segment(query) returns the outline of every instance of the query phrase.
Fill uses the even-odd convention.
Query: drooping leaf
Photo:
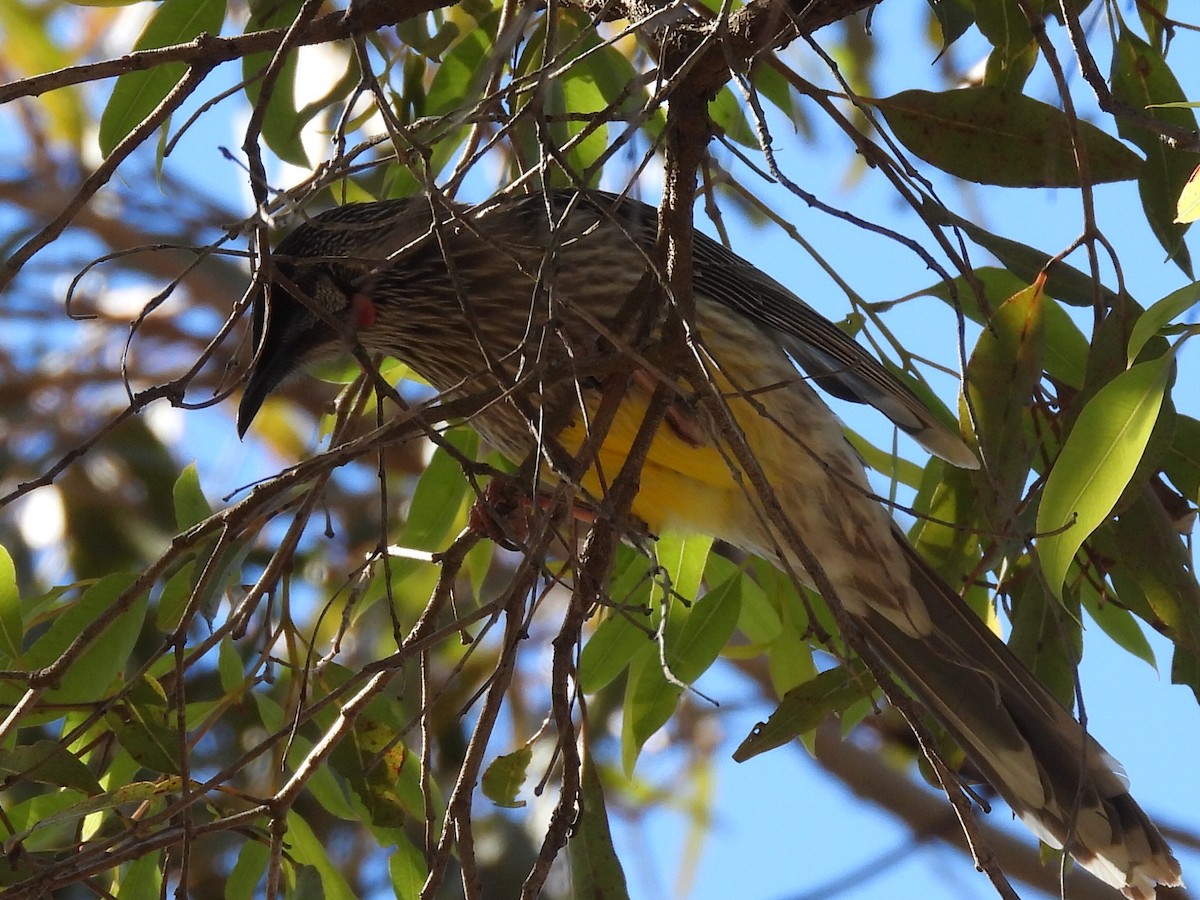
[[[298,73],[297,64],[298,52],[294,47],[280,64],[270,96],[264,100],[261,96],[261,76],[272,62],[275,53],[270,51],[245,55],[243,59],[243,75],[246,80],[245,94],[252,107],[265,101],[266,107],[262,121],[262,137],[269,148],[283,161],[305,168],[309,163],[300,136],[301,130],[306,121],[297,108],[295,90]],[[251,5],[252,14],[245,30],[249,33],[292,25],[305,0],[255,0]]]
[[[912,90],[870,102],[880,109],[895,134],[908,149],[927,162],[955,176],[977,183],[1014,187],[1079,187],[1080,177],[1071,141],[1068,116],[1061,110],[1017,92],[984,86],[940,92]],[[1137,177],[1143,162],[1123,144],[1086,122],[1076,121],[1077,134],[1088,155],[1091,183],[1131,180]]]
[[[428,875],[428,869],[424,856],[401,832],[396,838],[396,845],[392,854],[388,860],[388,871],[397,900],[419,900],[421,890]]]
[[[1065,590],[1060,600],[1047,594],[1040,579],[1034,577],[1027,567],[1022,567],[1018,588],[1012,591],[1012,626],[1008,644],[1013,651],[1064,706],[1073,708],[1076,681],[1075,672],[1082,655],[1082,638],[1079,604],[1073,589]]]
[[[1157,420],[1173,362],[1173,355],[1167,355],[1135,366],[1117,376],[1094,395],[1081,412],[1047,480],[1037,515],[1038,551],[1050,589],[1059,595],[1074,554],[1096,527],[1108,517],[1138,466]]]
[[[1041,380],[1043,369],[1044,339],[1042,283],[1038,281],[1014,294],[996,309],[989,327],[982,331],[966,367],[965,395],[971,402],[969,410],[964,400],[962,418],[967,421],[969,412],[973,412],[977,437],[986,468],[974,473],[978,496],[982,501],[991,534],[1005,534],[1011,526],[1018,508],[1036,447],[1031,439],[1031,411],[1035,389]]]
[[[299,864],[312,867],[318,875],[325,900],[356,900],[355,894],[338,865],[331,860],[327,849],[300,813],[293,809],[287,813],[287,836],[289,856]]]
[[[1032,284],[1053,258],[1052,255],[1023,243],[996,235],[969,220],[950,213],[938,205],[926,201],[922,206],[922,212],[933,220],[951,225],[967,234],[973,241],[993,254],[1010,271],[1027,284]],[[1062,261],[1058,261],[1046,271],[1045,295],[1075,306],[1092,307],[1098,302],[1108,308],[1121,301],[1117,294],[1082,271]]]
[[[1178,200],[1195,167],[1195,158],[1191,153],[1169,146],[1157,132],[1132,122],[1128,117],[1116,116],[1119,134],[1139,147],[1148,156],[1139,180],[1139,190],[1147,220],[1168,255],[1189,278],[1193,277],[1190,254],[1182,239],[1188,226],[1175,222]],[[1121,27],[1114,50],[1111,79],[1114,97],[1136,108],[1185,130],[1194,131],[1197,127],[1195,115],[1190,109],[1177,106],[1165,107],[1161,104],[1185,100],[1183,91],[1163,56],[1140,37]]]
[[[21,605],[14,563],[6,548],[0,545],[0,657],[13,662],[20,657],[24,633]]]
[[[145,617],[147,599],[144,593],[115,618],[97,638],[71,661],[58,686],[47,693],[48,702],[65,703],[82,703],[96,700],[104,695],[117,675],[128,663]],[[117,573],[101,579],[85,591],[76,604],[57,617],[49,629],[30,647],[26,659],[29,664],[36,667],[48,666],[56,660],[80,633],[95,620],[105,614],[122,593],[134,583],[136,577],[129,573]]]
[[[1200,217],[1200,167],[1196,168],[1189,177],[1180,193],[1176,206],[1176,216],[1173,222],[1181,224],[1189,224]]]
[[[1172,666],[1172,682],[1189,686],[1200,700],[1200,588],[1194,576],[1190,554],[1162,505],[1147,484],[1135,500],[1126,507],[1115,522],[1115,537],[1110,547],[1117,561],[1110,574],[1123,603],[1157,629],[1165,631],[1175,644]]]
[[[628,900],[629,895],[626,880],[612,840],[601,781],[586,739],[583,745],[580,789],[582,802],[574,832],[567,846],[571,872],[572,896],[576,898],[602,898],[606,900]]]
[[[168,63],[150,69],[128,72],[118,78],[100,119],[98,137],[101,153],[105,157],[154,110],[186,74],[187,63]],[[163,0],[134,45],[133,50],[155,49],[189,42],[201,34],[218,34],[225,17],[226,0]]]
[[[22,782],[34,782],[72,789],[88,795],[101,793],[102,787],[93,772],[73,754],[56,741],[42,739],[8,749],[0,749],[0,773],[5,777],[20,775]]]
[[[738,762],[744,762],[753,757],[785,744],[816,727],[830,714],[839,712],[866,695],[873,689],[874,683],[860,662],[845,666],[840,666],[824,671],[806,682],[788,691],[781,702],[765,723],[759,723],[734,751],[733,758]]]
[[[1127,652],[1146,662],[1153,668],[1157,668],[1154,651],[1137,620],[1129,610],[1117,604],[1113,599],[1099,596],[1090,581],[1083,581],[1080,585],[1079,595],[1082,607],[1086,610],[1089,616],[1113,642]]]

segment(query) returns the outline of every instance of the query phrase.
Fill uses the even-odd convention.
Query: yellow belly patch
[[[642,468],[640,489],[631,511],[655,533],[671,528],[719,536],[727,530],[732,502],[739,498],[742,490],[731,471],[731,463],[711,443],[698,446],[682,438],[666,425],[662,425],[655,436]],[[645,416],[647,397],[643,391],[632,389],[627,393],[614,418],[594,463],[582,480],[584,487],[597,497],[602,497],[626,459]],[[573,453],[577,453],[587,434],[585,425],[577,420],[559,435],[564,448]]]

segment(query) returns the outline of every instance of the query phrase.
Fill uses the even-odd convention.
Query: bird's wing
[[[873,406],[932,453],[962,468],[979,468],[978,459],[960,436],[943,422],[908,387],[843,331],[774,279],[706,235],[694,233],[694,289],[732,308],[770,331],[788,354],[827,392],[842,399]],[[528,211],[545,219],[548,213],[560,220],[570,208],[572,225],[577,226],[580,213],[590,206],[602,216],[614,215],[630,237],[648,249],[654,243],[657,231],[657,210],[639,201],[599,191],[579,192],[569,188],[530,196]]]
[[[697,232],[694,241],[694,289],[729,306],[769,329],[788,353],[824,390],[839,398],[873,406],[932,453],[962,468],[978,468],[978,459],[958,435],[942,422],[909,388],[849,336],[782,285],[712,239]]]

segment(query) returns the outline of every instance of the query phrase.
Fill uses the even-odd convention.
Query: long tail
[[[930,566],[900,537],[917,591],[926,604],[933,627],[929,633],[916,638],[875,612],[856,618],[867,640],[952,734],[1018,816],[1046,842],[1060,849],[1064,847],[1083,867],[1133,900],[1153,900],[1156,885],[1179,886],[1181,871],[1164,838],[1130,794],[1116,763],[996,636],[992,634]]]

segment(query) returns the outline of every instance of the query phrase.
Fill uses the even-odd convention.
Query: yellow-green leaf
[[[149,69],[129,72],[119,77],[101,116],[98,135],[101,152],[106,158],[117,145],[147,117],[185,75],[188,66],[182,62],[165,64]],[[134,45],[135,50],[155,49],[189,42],[204,33],[215,34],[220,31],[226,12],[226,0],[163,0]]]
[[[526,805],[525,801],[516,799],[525,781],[528,767],[532,759],[532,749],[528,746],[523,746],[514,752],[498,757],[486,768],[481,780],[481,788],[484,794],[498,806],[506,808],[520,808]]]
[[[1059,596],[1073,558],[1088,536],[1109,516],[1137,467],[1155,425],[1173,363],[1173,353],[1135,366],[1117,376],[1094,395],[1082,410],[1048,478],[1037,514],[1038,550],[1046,579],[1055,595]]]

